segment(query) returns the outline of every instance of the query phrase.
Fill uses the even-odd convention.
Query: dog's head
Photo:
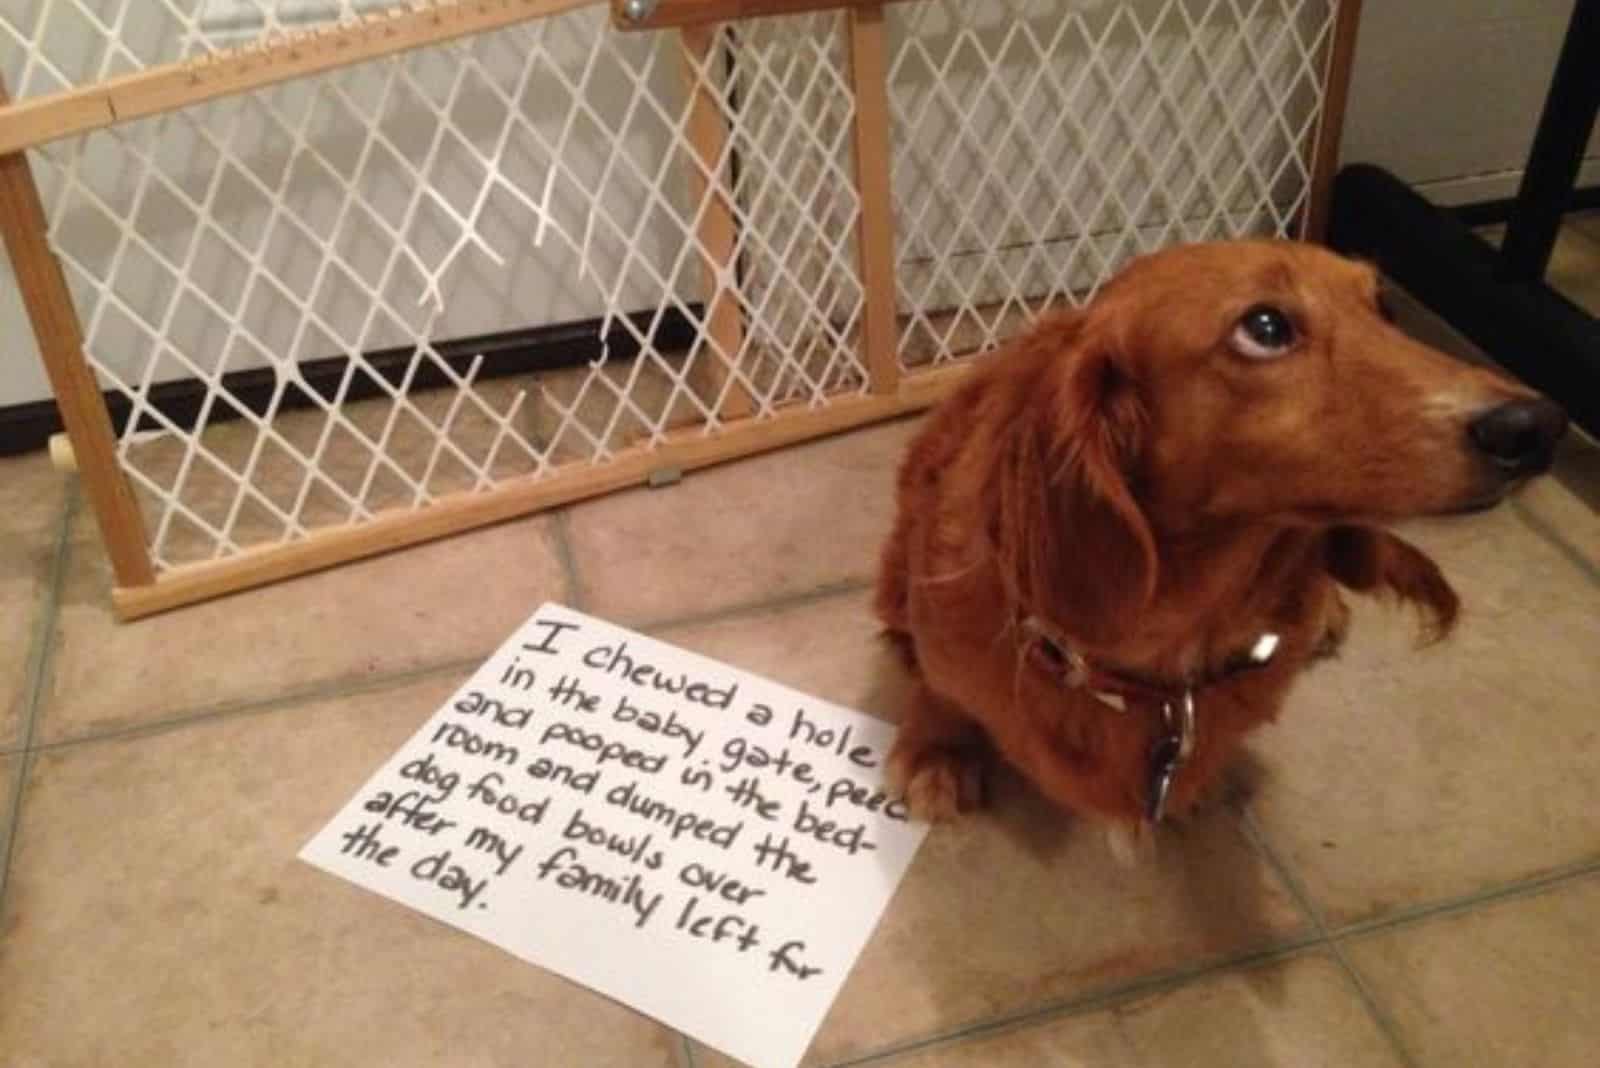
[[[1106,286],[1085,309],[1023,343],[1039,367],[1028,406],[1034,423],[1017,437],[1035,450],[1050,489],[1047,522],[1059,533],[1035,532],[1056,545],[1030,550],[1042,558],[1023,580],[1042,581],[1045,554],[1095,561],[1098,575],[1071,567],[1050,579],[1079,605],[1112,582],[1147,598],[1155,583],[1156,537],[1247,525],[1361,524],[1486,507],[1549,464],[1567,420],[1559,408],[1502,375],[1444,355],[1408,337],[1387,320],[1375,270],[1311,245],[1289,242],[1225,242],[1177,247],[1136,260]]]
[[[1387,320],[1375,270],[1312,245],[1288,242],[1237,242],[1180,247],[1136,261],[1112,282],[1090,307],[1085,337],[1147,413],[1145,436],[1132,472],[1141,483],[1141,502],[1163,521],[1183,526],[1222,519],[1361,522],[1466,510],[1494,503],[1525,478],[1547,469],[1567,421],[1559,408],[1499,374],[1444,355],[1408,337]]]

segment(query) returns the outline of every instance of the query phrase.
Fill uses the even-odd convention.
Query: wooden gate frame
[[[671,433],[660,443],[623,449],[604,465],[578,460],[542,477],[515,480],[484,493],[457,493],[419,509],[392,509],[356,523],[319,530],[302,541],[249,549],[229,558],[155,571],[139,506],[117,458],[117,444],[108,411],[84,352],[82,329],[59,262],[49,247],[46,218],[26,151],[47,143],[235,94],[596,4],[603,0],[436,0],[432,7],[393,10],[356,25],[323,28],[230,52],[155,67],[100,83],[12,103],[0,84],[0,228],[89,502],[113,568],[112,607],[120,619],[129,620],[636,485],[663,469],[689,470],[771,450],[927,408],[949,393],[968,370],[962,365],[902,374],[897,361],[891,162],[884,4],[904,0],[611,0],[614,25],[627,30],[676,28],[691,57],[708,48],[714,23],[731,19],[848,8],[848,74],[854,95],[853,176],[860,205],[856,247],[864,295],[863,348],[870,386],[864,394],[832,397],[827,408],[787,407],[766,418],[751,417],[748,398],[731,389],[721,411],[730,418],[713,434],[693,427]],[[1323,100],[1309,149],[1311,184],[1301,235],[1320,241],[1325,229],[1360,11],[1360,0],[1340,0],[1324,61]],[[691,104],[690,134],[701,161],[718,159],[727,130],[716,101],[702,91]],[[731,211],[712,206],[698,224],[709,279],[732,250]],[[707,331],[729,352],[742,324],[731,307],[707,309]]]

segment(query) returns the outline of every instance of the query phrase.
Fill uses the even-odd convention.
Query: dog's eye
[[[1243,315],[1230,336],[1230,345],[1241,355],[1254,359],[1270,359],[1281,355],[1289,349],[1295,340],[1295,331],[1290,319],[1280,310],[1269,305],[1256,305]]]

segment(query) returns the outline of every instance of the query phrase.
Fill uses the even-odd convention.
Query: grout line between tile
[[[870,589],[874,583],[869,579],[847,579],[812,588],[801,592],[781,594],[773,598],[744,602],[709,611],[678,617],[668,617],[654,621],[632,625],[633,629],[654,635],[706,624],[722,622],[801,607]]]
[[[562,508],[552,512],[551,524],[556,555],[567,584],[566,604],[577,610],[584,611],[587,598],[586,589],[583,583],[574,550],[568,509]]]
[[[1328,943],[1332,953],[1355,993],[1401,1063],[1409,1068],[1419,1068],[1420,1062],[1404,1042],[1398,1023],[1386,1005],[1377,997],[1362,974],[1349,959],[1341,943],[1335,939]]]
[[[1388,1009],[1375,994],[1345,953],[1340,942],[1330,936],[1324,915],[1297,874],[1271,844],[1250,809],[1244,807],[1241,811],[1241,826],[1252,845],[1274,870],[1302,911],[1312,922],[1320,942],[1328,947],[1369,1017],[1379,1029],[1400,1062],[1408,1068],[1418,1068],[1419,1061],[1406,1045],[1397,1023]]]
[[[1600,566],[1575,547],[1545,519],[1527,507],[1521,499],[1513,499],[1510,503],[1512,513],[1532,532],[1550,545],[1570,563],[1583,572],[1592,584],[1600,587]]]
[[[1541,875],[1515,881],[1470,894],[1426,903],[1373,918],[1357,921],[1330,932],[1330,940],[1336,942],[1355,940],[1397,928],[1405,927],[1547,892],[1600,874],[1600,857],[1593,857]]]
[[[1279,962],[1325,946],[1324,940],[1314,936],[1298,936],[1263,947],[1192,965],[1152,973],[1055,1002],[962,1025],[953,1029],[897,1043],[829,1064],[828,1068],[857,1068],[909,1054],[982,1037],[986,1037],[1079,1016],[1114,1007],[1139,998],[1164,993],[1213,976],[1240,969]]]
[[[25,679],[23,714],[18,739],[19,749],[13,761],[13,778],[9,785],[9,805],[0,834],[0,909],[3,909],[13,851],[20,827],[25,790],[33,765],[32,740],[39,719],[55,644],[55,637],[67,567],[71,531],[78,508],[78,496],[74,483],[69,483],[59,515],[48,576],[34,626]]]
[[[418,681],[457,670],[476,668],[494,652],[492,647],[475,654],[404,671],[356,677],[340,677],[265,697],[198,707],[144,723],[83,734],[29,747],[38,751],[50,751],[78,745],[137,737],[229,716],[257,713],[306,702],[361,694]],[[748,602],[713,611],[629,626],[643,633],[657,635],[692,626],[718,622],[796,607],[862,591],[871,585],[867,580],[848,580],[799,593],[787,594],[761,601]],[[20,744],[15,753],[23,755]]]
[[[35,752],[47,752],[103,742],[125,740],[163,733],[211,721],[267,712],[294,705],[382,691],[479,666],[486,655],[458,658],[405,671],[358,678],[341,678],[264,698],[239,701],[201,708],[175,716],[39,744],[31,749]]]
[[[7,756],[12,765],[11,772],[13,777],[8,790],[9,798],[9,808],[4,827],[0,827],[0,918],[3,918],[13,851],[20,832],[25,785],[31,774],[34,758],[33,752],[21,751]]]
[[[1249,807],[1241,806],[1238,810],[1240,826],[1249,844],[1268,865],[1287,890],[1305,919],[1311,923],[1320,940],[1328,941],[1328,934],[1322,911],[1316,906],[1306,886],[1285,860],[1271,845]]]

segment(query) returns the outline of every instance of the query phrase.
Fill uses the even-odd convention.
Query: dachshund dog
[[[883,551],[875,611],[916,677],[886,770],[920,817],[942,820],[981,802],[983,765],[992,748],[1059,806],[1101,818],[1136,842],[1164,816],[1190,811],[1250,730],[1276,718],[1294,679],[1316,658],[1335,651],[1349,623],[1340,589],[1390,596],[1421,608],[1429,637],[1444,637],[1457,617],[1457,596],[1431,559],[1381,526],[1391,520],[1485,509],[1550,464],[1567,417],[1554,405],[1491,370],[1462,363],[1408,338],[1384,315],[1376,271],[1307,243],[1244,240],[1176,247],[1135,260],[1082,309],[1045,320],[989,358],[929,417],[899,470],[896,524]]]

